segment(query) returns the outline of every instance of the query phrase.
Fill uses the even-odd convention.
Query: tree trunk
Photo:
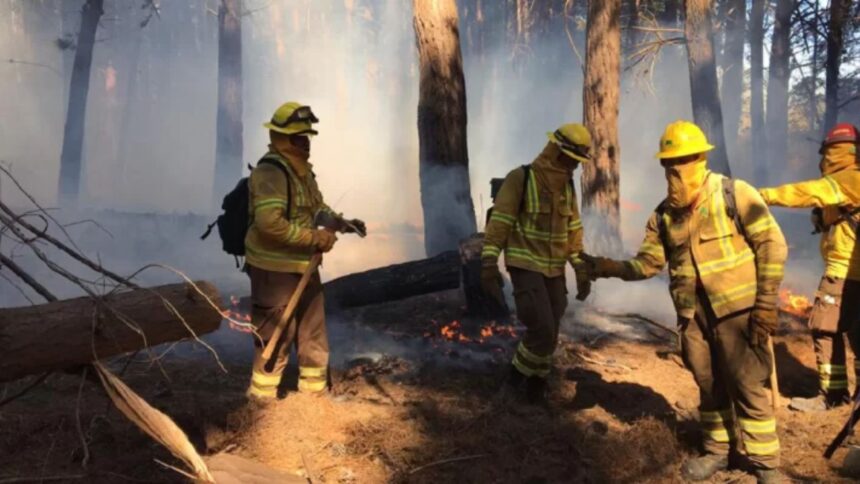
[[[456,0],[413,0],[414,24],[420,67],[418,118],[421,200],[424,218],[425,249],[428,256],[434,256],[448,250],[456,250],[460,241],[476,232],[476,221],[470,190],[468,163],[466,95],[459,36]]]
[[[235,184],[242,174],[243,138],[242,120],[243,106],[241,11],[241,0],[221,0],[218,16],[219,21],[218,62],[218,101],[216,125],[216,134],[215,169],[213,191],[214,208],[220,206],[221,199]]]
[[[727,156],[713,44],[713,31],[711,21],[711,0],[687,0],[685,30],[689,69],[693,114],[695,122],[705,133],[710,143],[716,147],[708,156],[710,169],[728,176],[731,174]]]
[[[764,124],[763,52],[765,4],[765,0],[753,0],[751,7],[749,26],[750,62],[750,108],[751,128],[750,132],[751,158],[754,168],[754,184],[761,186],[766,184],[767,175],[766,162],[766,134]]]
[[[202,296],[185,284],[174,284],[148,289],[135,290],[106,297],[106,302],[118,312],[135,321],[142,333],[138,333],[116,317],[98,310],[90,298],[79,298],[20,308],[0,309],[0,339],[3,349],[0,353],[0,381],[10,381],[27,375],[87,364],[96,360],[167,342],[192,337],[189,331],[153,292],[168,300],[184,318],[187,325],[199,336],[217,329],[222,319],[220,313],[209,305]],[[209,282],[196,283],[210,299],[216,302],[220,300],[217,290]]]
[[[725,126],[725,135],[728,142],[734,143],[737,138],[742,108],[744,63],[744,52],[746,20],[746,0],[727,0],[727,6],[723,60],[723,72],[721,96]]]
[[[791,26],[791,19],[797,0],[778,0],[774,19],[766,103],[767,155],[768,167],[782,166],[786,163],[787,151],[788,127],[788,91],[790,72],[789,62],[791,54],[790,40]]]
[[[657,17],[662,26],[665,27],[673,28],[677,26],[679,19],[679,15],[681,11],[681,4],[683,0],[663,0],[663,9]]]
[[[80,189],[87,102],[89,90],[91,68],[96,31],[103,12],[103,0],[87,0],[82,9],[81,22],[70,85],[60,164],[59,193],[61,203],[77,204]]]
[[[581,179],[583,212],[589,217],[594,217],[601,222],[593,224],[586,233],[590,247],[602,247],[605,255],[615,255],[621,251],[619,198],[619,172],[620,146],[618,142],[618,124],[620,77],[620,45],[621,41],[620,26],[620,0],[589,0],[586,31],[585,81],[583,87],[583,107],[585,123],[592,135],[592,162],[583,165]]]
[[[831,0],[830,15],[828,24],[826,70],[825,103],[824,132],[830,131],[837,121],[839,108],[838,101],[839,73],[841,65],[844,39],[843,38],[843,29],[851,4],[851,0]]]

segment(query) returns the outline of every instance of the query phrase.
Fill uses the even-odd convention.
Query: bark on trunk
[[[724,50],[722,59],[723,69],[721,96],[724,117],[726,141],[731,144],[736,143],[741,114],[743,93],[744,54],[746,19],[746,0],[728,0],[726,6],[728,10],[726,14]]]
[[[600,223],[591,225],[587,234],[590,247],[603,246],[605,254],[612,255],[621,252],[619,197],[619,171],[620,149],[618,141],[618,122],[620,79],[620,0],[588,0],[585,79],[583,87],[583,106],[585,122],[592,135],[592,162],[584,164],[581,180],[582,188],[582,203],[584,214],[595,217]]]
[[[754,166],[754,181],[756,185],[761,186],[766,185],[767,174],[766,163],[766,134],[764,124],[763,51],[765,0],[753,0],[751,8],[749,24],[750,64],[750,115],[751,129],[750,133],[751,143],[751,159]]]
[[[4,349],[0,354],[0,381],[13,380],[27,375],[87,364],[95,360],[108,357],[162,343],[192,337],[188,330],[165,306],[162,301],[149,290],[136,290],[108,297],[107,302],[118,312],[131,318],[138,324],[142,335],[114,316],[99,312],[90,298],[80,298],[21,308],[0,309],[0,346]],[[152,288],[156,293],[170,301],[198,336],[218,329],[222,316],[185,283]],[[198,285],[209,298],[216,302],[220,299],[217,290],[209,283],[198,281]]]
[[[851,0],[831,0],[830,15],[828,25],[825,94],[825,102],[824,133],[828,132],[837,123],[839,107],[838,97],[839,81],[839,74],[842,58],[843,42],[843,29],[851,4]]]
[[[719,93],[713,44],[713,31],[711,21],[711,0],[688,0],[686,4],[686,14],[685,31],[694,121],[705,133],[710,143],[716,147],[708,156],[710,169],[728,176],[731,174],[727,156],[721,105]]]
[[[242,126],[243,101],[242,94],[243,84],[242,77],[241,0],[222,0],[219,10],[218,73],[218,103],[216,124],[215,171],[213,191],[214,208],[220,207],[221,199],[235,184],[242,172],[243,139]]]
[[[442,253],[432,258],[398,264],[340,277],[324,284],[326,303],[331,309],[354,307],[380,303],[436,292],[459,288],[461,280],[461,260],[459,251],[455,250]]]
[[[795,8],[796,0],[778,0],[775,14],[772,40],[766,103],[767,157],[769,167],[784,166],[787,155],[788,121],[788,90],[790,71],[789,63],[791,52],[790,42],[791,24],[791,18]]]
[[[470,190],[466,132],[467,120],[465,83],[460,45],[456,0],[414,0],[414,26],[420,66],[418,117],[421,199],[424,216],[425,249],[428,256],[434,256],[448,250],[456,250],[460,241],[476,232],[476,222]]]
[[[103,13],[103,0],[87,0],[82,9],[81,16],[81,23],[74,60],[69,93],[60,163],[59,197],[62,204],[75,204],[78,200],[81,180],[82,160],[87,104],[94,44],[99,21]]]

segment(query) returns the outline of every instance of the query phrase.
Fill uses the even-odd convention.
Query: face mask
[[[668,184],[668,193],[667,200],[670,206],[674,208],[682,208],[691,205],[696,199],[703,185],[708,172],[706,161],[700,161],[667,167],[665,168],[665,172]]]
[[[849,168],[856,166],[857,162],[857,156],[856,152],[857,146],[851,143],[839,143],[825,147],[824,155],[819,164],[820,171],[824,175],[828,175]]]

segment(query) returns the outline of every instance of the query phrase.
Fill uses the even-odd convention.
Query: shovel
[[[262,356],[266,362],[270,359],[289,322],[293,317],[302,295],[306,288],[312,275],[317,271],[322,260],[322,252],[315,252],[311,258],[309,264],[281,315],[269,341],[264,350]],[[361,237],[366,237],[365,233],[348,221],[339,219],[327,212],[319,211],[315,216],[314,225],[333,233],[346,227],[351,229]]]

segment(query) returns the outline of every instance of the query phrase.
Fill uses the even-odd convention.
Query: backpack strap
[[[284,174],[286,180],[287,192],[287,203],[286,218],[289,219],[291,213],[292,195],[290,176],[288,170],[278,158],[266,155],[256,165],[265,164],[275,166]]]
[[[526,200],[528,192],[529,181],[531,174],[531,165],[527,164],[521,166],[524,175],[523,179],[523,183],[521,195],[520,208],[521,213],[526,205]]]
[[[726,213],[729,218],[732,219],[738,231],[738,233],[746,237],[745,229],[742,223],[737,207],[735,192],[735,183],[734,179],[727,177],[723,177],[721,181]]]
[[[657,225],[659,238],[664,250],[665,257],[668,259],[669,250],[668,229],[665,219],[668,204],[665,198],[657,207],[655,210],[657,217]]]

